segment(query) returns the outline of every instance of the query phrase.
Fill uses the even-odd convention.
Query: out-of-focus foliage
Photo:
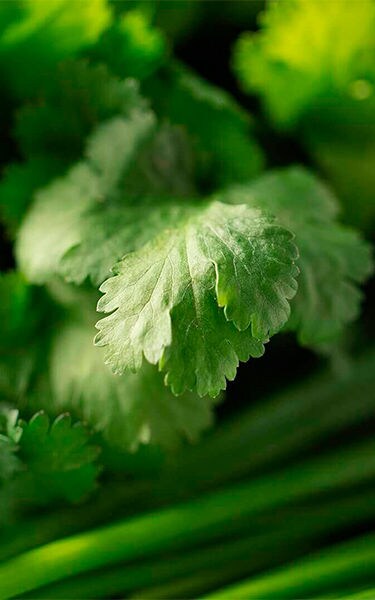
[[[236,45],[234,55],[234,66],[243,87],[246,91],[260,95],[269,116],[280,130],[294,130],[300,142],[304,144],[345,201],[346,217],[349,222],[367,227],[375,215],[374,187],[375,133],[375,48],[374,41],[375,19],[375,3],[371,0],[353,2],[349,0],[333,0],[322,5],[319,0],[288,0],[270,3],[260,20],[260,32],[242,34]]]
[[[153,72],[164,62],[167,52],[166,41],[161,31],[152,26],[150,12],[140,3],[139,8],[131,10],[115,18],[110,28],[105,32],[91,51],[90,55],[94,60],[106,63],[115,74],[121,77],[125,74],[130,77],[135,77],[142,80]]]
[[[259,173],[264,165],[263,153],[253,137],[253,123],[250,116],[224,91],[209,84],[181,65],[177,64],[165,71],[162,76],[154,78],[145,89],[152,95],[155,109],[159,115],[187,129],[192,139],[194,146],[198,180],[202,186],[210,188],[250,179]]]
[[[52,342],[50,365],[50,384],[54,407],[73,409],[87,420],[97,431],[102,431],[110,444],[117,447],[133,450],[141,443],[146,444],[150,443],[167,447],[176,447],[182,434],[192,442],[197,440],[198,435],[212,424],[212,402],[207,398],[203,400],[194,394],[186,393],[183,397],[175,398],[164,384],[162,375],[154,367],[145,365],[138,374],[129,373],[121,377],[116,377],[104,363],[102,354],[92,344],[92,333],[86,322],[68,318]]]
[[[52,424],[44,412],[38,412],[27,422],[19,419],[17,410],[5,405],[0,407],[0,439],[2,475],[3,481],[0,485],[0,505],[2,509],[0,524],[12,517],[12,512],[32,506],[44,506],[59,500],[77,502],[93,491],[99,471],[97,460],[99,448],[89,444],[89,432],[79,423],[72,425],[70,416],[62,413]]]
[[[261,30],[255,34],[243,34],[237,45],[235,53],[235,66],[243,85],[248,91],[260,93],[275,123],[281,127],[292,127],[319,99],[345,95],[359,99],[371,93],[371,80],[358,84],[357,80],[373,76],[373,50],[372,45],[375,21],[375,8],[372,0],[362,0],[355,2],[348,0],[332,0],[324,5],[318,0],[288,0],[284,2],[271,2],[260,20]]]
[[[34,97],[35,89],[46,77],[51,76],[51,70],[61,59],[75,55],[81,50],[93,44],[111,21],[111,13],[106,0],[81,0],[77,2],[74,11],[70,0],[52,0],[48,2],[41,0],[12,0],[12,2],[2,2],[0,6],[0,71],[2,80],[7,82],[11,93],[21,97]]]

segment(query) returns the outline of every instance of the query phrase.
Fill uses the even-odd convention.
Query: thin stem
[[[208,600],[241,599],[262,598],[273,599],[305,597],[328,590],[334,586],[341,586],[354,581],[363,581],[373,576],[375,567],[375,534],[371,534],[347,543],[338,545],[332,549],[319,552],[310,557],[296,562],[291,566],[278,569],[266,575],[248,580],[209,595],[204,598]]]
[[[349,595],[342,596],[343,600],[373,600],[375,597],[375,587],[370,587],[372,588],[365,589]]]
[[[38,517],[21,520],[16,525],[8,528],[1,532],[0,561],[6,560],[19,553],[50,541],[61,535],[69,535],[90,528],[94,523],[98,526],[102,524],[115,513],[129,515],[140,510],[142,506],[142,497],[147,497],[151,489],[151,483],[143,481],[139,482],[117,482],[106,488],[102,487],[92,501],[83,505],[77,505],[62,509],[53,511]]]

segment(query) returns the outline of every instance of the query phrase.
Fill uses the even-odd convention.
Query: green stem
[[[351,600],[353,597],[353,600],[359,600],[363,598],[364,600],[371,599],[375,598],[374,590],[375,590],[372,586],[369,589],[369,581],[366,581],[366,583],[362,582],[361,584],[353,585],[346,585],[344,588],[338,587],[331,591],[324,593],[320,595],[314,595],[313,600]],[[372,582],[375,580],[372,578]]]
[[[40,517],[21,520],[14,526],[8,528],[1,532],[0,561],[6,560],[26,550],[48,542],[61,535],[67,536],[91,527],[94,522],[97,526],[104,524],[114,514],[124,514],[129,515],[140,510],[142,505],[142,498],[150,493],[151,482],[117,482],[108,487],[102,487],[92,501],[83,505],[73,506],[45,514]]]
[[[247,575],[277,566],[295,558],[306,552],[310,552],[331,534],[341,530],[350,525],[366,522],[375,515],[375,492],[361,492],[356,496],[350,496],[344,499],[336,499],[325,504],[311,507],[301,506],[293,506],[291,513],[281,526],[269,536],[263,536],[264,544],[256,544],[257,537],[253,536],[254,545],[250,552],[238,557],[234,556],[224,563],[216,562],[216,567],[208,571],[207,567],[215,565],[201,564],[196,574],[175,579],[171,576],[165,585],[145,588],[137,591],[136,597],[144,599],[167,598],[171,599],[193,597],[198,597],[202,594],[229,584],[233,580],[242,578]]]
[[[82,599],[95,599],[114,594],[134,591],[142,587],[156,585],[178,577],[185,576],[204,568],[224,568],[229,561],[244,561],[244,557],[251,555],[259,550],[270,547],[271,539],[275,542],[275,536],[269,534],[258,539],[251,536],[247,538],[215,545],[177,556],[166,555],[155,561],[148,561],[129,566],[125,565],[101,572],[95,571],[95,577],[91,575],[78,577],[64,581],[57,585],[45,587],[21,598],[32,598],[37,595],[38,600],[45,598],[57,598]]]
[[[361,591],[348,595],[342,596],[343,600],[373,600],[375,597],[375,587],[371,587],[371,588],[363,590],[363,588]]]
[[[169,600],[176,600],[180,598],[196,598],[198,594],[221,586],[227,583],[243,576],[243,569],[235,564],[223,567],[220,571],[213,569],[199,572],[189,576],[172,580],[164,585],[157,586],[147,589],[143,589],[129,597],[134,600],[153,600],[158,599]]]
[[[192,574],[197,572],[197,581],[205,581],[205,587],[193,590],[199,594],[213,588],[207,586],[211,580],[215,580],[216,586],[223,585],[232,579],[234,575],[240,576],[279,564],[308,550],[324,536],[354,523],[363,522],[375,515],[375,491],[357,493],[348,497],[327,501],[322,505],[292,507],[295,509],[285,516],[281,515],[263,532],[248,535],[241,540],[220,541],[211,546],[180,555],[167,555],[155,561],[135,564],[130,568],[122,566],[103,571],[95,571],[95,578],[91,574],[73,578],[37,591],[38,600],[45,598],[94,599],[108,595],[134,591],[140,588],[147,588],[169,582],[161,595],[152,587],[139,592],[140,597],[173,597],[173,586],[176,579],[189,577],[185,584],[192,589]],[[22,597],[31,598],[35,597],[35,592]],[[168,592],[168,585],[172,585],[172,592]],[[215,572],[216,580],[209,571]]]
[[[318,553],[308,558],[296,562],[291,566],[282,568],[264,576],[254,578],[206,596],[206,600],[247,599],[273,599],[309,597],[313,594],[324,592],[334,586],[342,586],[357,581],[363,581],[374,575],[375,565],[375,533]]]
[[[191,545],[203,539],[209,540],[216,537],[237,520],[279,506],[285,506],[289,501],[347,486],[371,479],[375,473],[375,439],[348,449],[333,453],[263,478],[209,495],[167,510],[160,511],[135,518],[111,526],[47,544],[46,546],[29,551],[0,565],[0,597],[6,598],[20,594],[60,579],[106,565],[147,556],[170,549],[175,549]]]

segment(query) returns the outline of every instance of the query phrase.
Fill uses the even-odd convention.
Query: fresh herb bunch
[[[211,84],[180,58],[187,43],[179,27],[178,14],[190,19],[190,46],[209,23],[224,24],[207,3],[112,2],[105,0],[15,0],[0,3],[0,74],[3,84],[1,120],[4,133],[0,203],[6,259],[0,278],[2,323],[0,350],[0,521],[5,541],[0,557],[0,597],[99,598],[119,597],[187,598],[211,592],[214,597],[310,597],[349,586],[353,594],[373,584],[373,534],[332,550],[321,549],[330,538],[337,543],[375,518],[371,426],[363,440],[357,437],[374,410],[374,355],[367,340],[366,321],[360,319],[362,287],[372,273],[371,239],[374,210],[371,162],[374,143],[373,29],[375,6],[371,0],[331,2],[325,11],[317,0],[284,0],[260,13],[260,31],[242,34],[234,46],[233,66],[243,90],[262,100],[249,114],[246,96]],[[290,345],[317,365],[325,361],[327,373],[278,392],[274,399],[261,398],[259,389],[269,344],[271,370],[278,360],[287,364]],[[229,405],[223,394],[242,363],[249,362],[255,389],[240,392],[252,406],[208,434],[218,402]],[[232,27],[255,27],[259,6],[234,6]],[[275,150],[292,144],[302,149],[290,159],[274,161]],[[315,550],[319,558],[304,556]],[[231,590],[215,591],[232,583]]]

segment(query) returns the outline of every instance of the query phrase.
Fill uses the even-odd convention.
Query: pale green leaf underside
[[[62,256],[58,270],[67,281],[80,284],[89,277],[95,285],[99,286],[104,280],[110,276],[112,267],[127,253],[142,247],[165,228],[166,219],[172,223],[174,219],[178,221],[184,210],[173,204],[169,205],[158,204],[156,199],[151,203],[145,199],[139,201],[136,206],[121,207],[117,206],[99,206],[94,210],[89,212],[80,222],[80,229],[79,240]]]
[[[298,265],[301,272],[298,282],[298,292],[291,304],[292,312],[287,327],[297,331],[301,343],[313,346],[330,340],[339,335],[345,325],[358,315],[361,297],[357,284],[363,282],[372,270],[370,246],[353,231],[333,221],[337,211],[337,204],[335,199],[327,188],[316,178],[301,168],[292,167],[288,169],[273,172],[266,175],[251,184],[237,186],[219,196],[220,200],[233,203],[245,203],[249,206],[269,211],[277,217],[277,222],[295,232],[299,255]]]
[[[60,272],[60,264],[65,254],[72,248],[81,242],[82,232],[86,227],[86,222],[91,212],[99,209],[106,199],[115,193],[118,180],[130,165],[139,148],[152,131],[155,123],[152,113],[142,110],[132,111],[128,117],[114,118],[98,128],[89,140],[86,152],[87,159],[73,167],[66,176],[59,179],[37,193],[34,203],[26,216],[18,234],[16,249],[17,260],[20,268],[31,282],[40,284],[45,282],[54,275]],[[114,261],[119,257],[115,254]]]
[[[191,441],[196,440],[201,432],[213,423],[213,406],[210,398],[200,398],[195,394],[187,392],[176,399],[164,384],[162,376],[155,367],[145,364],[138,374],[126,373],[120,377],[115,375],[104,363],[101,349],[93,347],[91,327],[84,323],[69,320],[62,327],[52,344],[49,370],[52,401],[59,410],[73,409],[93,427],[104,434],[110,443],[133,451],[141,443],[152,443],[170,447],[175,446],[182,435]]]
[[[79,240],[82,219],[90,208],[101,200],[99,179],[88,165],[81,163],[72,169],[66,178],[59,179],[37,193],[35,201],[19,230],[16,246],[16,254],[19,268],[31,282],[39,284],[43,283],[58,272],[58,266],[62,257],[69,248],[76,244]]]
[[[135,371],[140,368],[144,357],[152,364],[159,364],[174,392],[180,393],[187,389],[197,389],[199,395],[217,395],[225,386],[225,378],[233,380],[239,361],[263,354],[263,343],[286,322],[289,316],[288,300],[295,294],[297,269],[294,265],[296,250],[290,233],[276,226],[258,211],[241,206],[234,207],[215,202],[210,204],[192,207],[177,227],[167,223],[165,231],[139,251],[126,255],[116,267],[116,275],[105,282],[100,289],[105,293],[98,305],[98,311],[113,313],[99,322],[96,343],[106,347],[106,360],[116,372],[120,373],[127,369]]]

